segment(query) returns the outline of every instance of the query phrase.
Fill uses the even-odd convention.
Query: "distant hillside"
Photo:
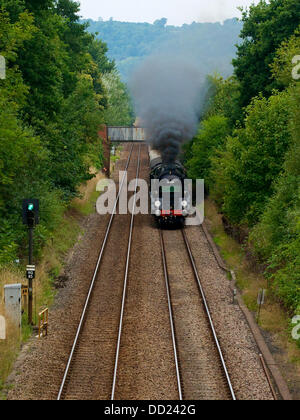
[[[167,19],[160,19],[153,24],[145,23],[130,23],[111,20],[107,21],[100,20],[96,22],[92,20],[87,20],[90,26],[88,30],[93,33],[98,33],[100,38],[107,43],[109,50],[109,57],[115,60],[118,68],[121,73],[124,80],[126,81],[136,66],[147,56],[156,51],[163,50],[172,50],[176,55],[176,51],[184,51],[186,55],[195,58],[203,68],[205,72],[212,72],[216,71],[225,76],[231,75],[232,70],[231,61],[235,54],[236,49],[235,46],[238,42],[242,24],[236,19],[231,19],[224,22],[224,24],[218,23],[198,23],[186,24],[181,27],[170,26],[166,25]]]

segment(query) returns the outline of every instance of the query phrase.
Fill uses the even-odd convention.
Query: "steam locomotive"
[[[157,222],[161,227],[166,226],[176,226],[181,227],[184,223],[185,219],[189,214],[191,206],[191,191],[185,190],[185,185],[184,181],[187,177],[185,169],[181,163],[178,160],[172,163],[165,163],[162,158],[159,152],[149,149],[150,167],[150,186],[151,212],[154,216]]]

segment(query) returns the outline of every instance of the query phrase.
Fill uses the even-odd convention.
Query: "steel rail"
[[[124,314],[126,299],[129,269],[133,232],[135,211],[136,207],[136,202],[137,201],[133,200],[132,212],[131,216],[130,231],[128,242],[128,246],[125,271],[122,301],[120,316],[119,328],[117,344],[114,369],[112,389],[111,396],[111,400],[114,400],[117,378],[119,358],[121,341],[122,335]],[[137,192],[139,172],[140,172],[140,162],[141,144],[139,148],[137,168],[136,175],[136,179],[135,188],[133,198]]]
[[[272,382],[269,372],[268,373],[268,368],[265,361],[263,354],[259,354],[259,356],[263,369],[272,393],[274,400],[277,401],[278,399],[278,398],[273,385]]]
[[[230,392],[231,396],[234,401],[237,399],[234,391],[228,371],[223,354],[216,332],[213,322],[209,307],[207,301],[201,282],[195,262],[188,239],[186,233],[184,229],[182,229],[182,234],[190,260],[194,273],[195,277],[197,281],[200,292],[205,308],[206,312],[214,339],[219,355],[222,366]]]
[[[94,273],[90,286],[81,317],[71,351],[67,364],[62,382],[60,388],[57,399],[58,401],[61,400],[62,396],[65,386],[74,354],[82,328],[92,292],[102,259],[107,242],[113,220],[116,213],[117,204],[118,204],[121,192],[124,184],[128,169],[131,159],[134,145],[132,145],[127,161],[124,173],[119,190],[113,209],[106,231],[105,235]]]
[[[169,279],[167,263],[165,250],[165,246],[163,236],[162,230],[160,230],[160,238],[163,267],[166,287],[168,303],[170,323],[171,329],[173,349],[175,362],[177,382],[178,387],[179,399],[182,402],[183,398],[181,383],[181,379],[179,366],[178,357],[176,337],[175,331],[173,311],[171,301],[171,296],[169,283]]]

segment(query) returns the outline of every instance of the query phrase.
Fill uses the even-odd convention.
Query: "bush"
[[[213,158],[212,175],[212,185],[224,185],[223,196],[223,210],[233,224],[245,223],[249,226],[253,226],[258,220],[263,211],[268,199],[274,192],[274,181],[281,172],[286,152],[291,142],[291,136],[289,128],[289,122],[291,118],[291,100],[288,93],[284,92],[273,96],[268,99],[261,97],[255,98],[247,109],[247,116],[245,122],[245,128],[236,129],[232,137],[228,138],[225,151]]]
[[[211,156],[215,154],[217,149],[225,145],[226,138],[230,131],[228,119],[225,117],[216,115],[210,117],[201,124],[197,136],[194,138],[192,148],[192,158],[186,162],[189,177],[197,179],[197,178],[206,180],[209,176],[211,165]]]
[[[295,231],[295,237],[288,243],[281,245],[272,255],[269,261],[269,271],[271,271],[269,277],[272,282],[272,288],[277,297],[284,303],[286,307],[296,312],[300,307],[300,227],[296,233]],[[298,217],[299,219],[300,214],[299,212]]]

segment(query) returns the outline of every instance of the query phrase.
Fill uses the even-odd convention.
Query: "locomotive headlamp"
[[[182,207],[185,208],[189,205],[188,204],[186,200],[185,200],[183,201],[182,202]]]
[[[161,211],[160,210],[156,210],[155,213],[156,216],[159,217],[161,216]]]
[[[161,204],[162,203],[158,200],[156,201],[155,202],[155,206],[156,208],[160,208]]]

